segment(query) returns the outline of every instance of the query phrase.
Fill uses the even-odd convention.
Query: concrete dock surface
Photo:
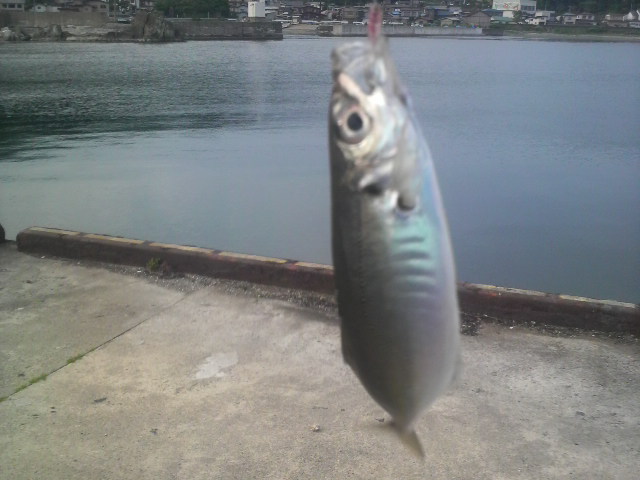
[[[331,296],[189,276],[164,279],[134,267],[115,267],[18,253],[14,243],[0,244],[0,398],[0,479],[447,479],[636,479],[640,470],[640,347],[636,339],[622,341],[586,333],[570,337],[543,335],[531,329],[482,323],[475,336],[463,336],[463,369],[453,386],[422,417],[417,427],[427,455],[424,461],[414,458],[388,429],[389,416],[371,400],[341,357],[338,319]]]

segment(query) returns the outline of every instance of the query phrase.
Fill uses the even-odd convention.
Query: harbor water
[[[344,39],[288,37],[282,42],[193,42],[156,45],[130,44],[0,43],[0,220],[10,239],[27,226],[40,225],[325,263],[330,263],[329,181],[326,115],[331,84],[329,51]],[[452,232],[459,280],[640,303],[640,102],[640,48],[632,43],[586,43],[476,39],[432,39],[392,38],[392,50],[433,153]]]

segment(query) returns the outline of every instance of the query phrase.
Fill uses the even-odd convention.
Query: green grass
[[[0,397],[0,403],[6,401],[10,396],[15,394],[23,390],[36,383],[46,380],[49,374],[43,374],[32,378],[27,382],[19,386],[11,395],[7,396]],[[66,364],[67,365],[74,363],[84,357],[87,353],[82,353],[71,357],[67,359]]]
[[[15,394],[25,389],[34,384],[45,380],[48,376],[48,374],[41,374],[40,376],[34,377],[27,382],[19,386],[12,394],[8,396],[0,397],[0,403],[1,403],[8,399],[9,397],[10,396]]]
[[[14,393],[14,394],[19,392],[38,382],[46,380],[48,376],[48,374],[42,374],[40,375],[32,378],[26,383],[18,387]]]
[[[68,365],[74,363],[79,360],[85,356],[85,353],[81,353],[81,354],[76,355],[69,358],[66,363]]]
[[[147,262],[146,267],[149,271],[154,272],[158,271],[161,265],[161,259],[157,258],[153,257],[155,258],[152,258]]]

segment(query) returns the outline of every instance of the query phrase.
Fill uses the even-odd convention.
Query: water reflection
[[[76,44],[26,44],[0,47],[0,209],[0,219],[11,239],[22,228],[36,224],[330,263],[326,112],[330,83],[329,53],[336,39],[288,39],[283,42],[196,42],[163,46]],[[460,280],[639,302],[640,285],[640,162],[634,142],[640,114],[627,95],[640,87],[640,52],[634,45],[396,39],[391,44],[433,152],[449,216]]]

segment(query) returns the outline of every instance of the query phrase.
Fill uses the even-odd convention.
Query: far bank
[[[13,12],[1,11],[0,16],[0,41],[70,41],[93,42],[169,42],[189,40],[279,40],[283,39],[281,23],[276,22],[238,22],[215,18],[205,19],[165,18],[162,13],[140,11],[127,23],[116,22],[104,12]]]
[[[159,12],[140,11],[127,23],[117,22],[103,12],[67,12],[0,11],[0,41],[58,41],[103,42],[171,42],[189,40],[281,40],[286,36],[363,37],[367,35],[367,26],[355,24],[294,24],[283,29],[282,23],[269,21],[243,22],[213,18],[167,18]],[[640,42],[640,29],[596,26],[543,26],[521,25],[492,26],[488,28],[385,25],[382,30],[388,37],[435,37],[494,38],[501,37],[534,40],[582,42]]]
[[[497,38],[502,37],[512,39],[583,42],[640,42],[640,29],[624,28],[591,27],[545,26],[514,25],[510,26],[492,26],[488,28],[440,27],[431,26],[421,27],[414,27],[395,25],[384,25],[383,32],[389,37],[452,37],[475,38]],[[297,36],[364,37],[368,34],[366,25],[346,24],[325,25],[296,24],[283,29],[284,36]]]

